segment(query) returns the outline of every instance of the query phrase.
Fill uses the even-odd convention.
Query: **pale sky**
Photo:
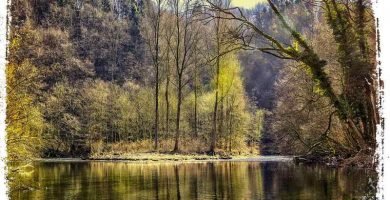
[[[266,0],[233,0],[231,1],[233,6],[241,7],[249,9],[254,7],[256,5],[261,2],[263,2]]]

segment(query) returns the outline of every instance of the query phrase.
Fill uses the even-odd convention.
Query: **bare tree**
[[[217,127],[218,121],[218,109],[220,98],[219,89],[220,91],[220,85],[219,81],[220,77],[220,68],[221,56],[225,54],[226,52],[230,52],[230,50],[225,51],[223,50],[229,49],[224,46],[223,35],[224,31],[226,31],[226,26],[224,22],[223,15],[224,13],[219,10],[215,9],[210,15],[215,16],[214,24],[215,44],[215,65],[214,63],[215,69],[216,83],[215,96],[213,114],[213,122],[211,133],[211,141],[210,145],[209,154],[214,155],[217,141],[217,137],[218,131]],[[215,5],[221,8],[228,7],[230,3],[229,1],[219,0],[215,0],[212,5]],[[223,116],[220,114],[221,121]],[[219,127],[221,132],[222,126]]]
[[[214,1],[206,0],[210,11],[223,13],[223,15],[209,16],[211,18],[216,19],[232,20],[240,24],[230,31],[230,35],[241,41],[241,49],[250,50],[257,50],[272,55],[281,59],[295,60],[304,64],[310,72],[311,78],[317,82],[322,94],[328,98],[333,106],[337,111],[338,117],[344,121],[347,131],[353,133],[357,142],[358,150],[369,148],[374,145],[373,141],[376,123],[378,123],[375,105],[375,95],[371,88],[376,84],[372,64],[363,59],[365,56],[364,36],[356,37],[350,37],[357,31],[362,30],[361,26],[368,26],[360,24],[361,20],[350,19],[356,16],[362,18],[359,14],[366,7],[362,5],[362,1],[357,1],[356,6],[357,14],[353,15],[348,15],[348,5],[341,1],[331,0],[323,0],[320,2],[327,16],[328,22],[333,31],[334,37],[339,46],[340,56],[339,61],[344,69],[349,69],[349,74],[353,76],[353,80],[348,83],[349,87],[353,89],[352,96],[347,93],[337,94],[325,69],[327,61],[320,58],[308,41],[286,20],[276,6],[271,0],[267,0],[270,7],[281,24],[281,28],[291,35],[291,43],[287,44],[278,40],[257,26],[248,18],[244,14],[240,8],[225,8],[217,4]],[[254,37],[261,38],[263,46],[257,46],[252,43]],[[368,33],[360,33],[360,35],[366,35]],[[368,95],[364,95],[366,89]]]
[[[160,45],[161,29],[160,27],[162,15],[163,1],[161,0],[157,0],[153,1],[149,0],[146,3],[146,9],[145,24],[149,24],[151,27],[145,27],[147,38],[147,43],[152,57],[155,74],[155,108],[154,131],[154,149],[158,152],[159,120],[159,84],[160,76],[159,78],[160,68]]]
[[[174,27],[175,31],[174,35],[175,39],[171,48],[173,54],[175,65],[176,76],[177,98],[177,104],[175,140],[175,144],[173,152],[180,152],[180,146],[179,144],[180,140],[180,129],[181,111],[183,100],[183,88],[192,80],[187,76],[188,71],[193,64],[194,60],[194,49],[196,48],[196,44],[199,31],[199,26],[197,26],[197,22],[194,18],[192,11],[193,6],[195,1],[191,0],[179,1],[181,0],[174,0],[170,2],[174,15]]]

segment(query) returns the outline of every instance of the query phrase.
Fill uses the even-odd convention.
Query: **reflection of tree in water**
[[[266,199],[282,199],[294,197],[301,199],[356,199],[354,198],[361,199],[363,194],[369,197],[375,197],[375,188],[370,185],[369,177],[375,177],[375,172],[353,169],[333,169],[322,166],[305,166],[307,167],[298,166],[287,163],[264,163],[262,166],[263,182]],[[371,182],[372,185],[375,182]]]
[[[315,166],[300,166],[289,163],[230,162],[198,163],[151,163],[147,164],[119,162],[89,162],[65,163],[37,163],[31,176],[22,177],[23,181],[39,182],[39,189],[22,192],[11,192],[12,199],[84,199],[88,196],[88,199],[287,199],[347,199],[360,198],[365,194],[375,196],[375,188],[369,185],[369,172],[362,170],[352,170],[332,169]]]
[[[180,182],[178,169],[178,165],[176,165],[174,166],[175,172],[175,177],[176,185],[176,189],[177,199],[181,199],[180,188]]]

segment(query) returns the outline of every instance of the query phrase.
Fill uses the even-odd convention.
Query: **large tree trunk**
[[[159,86],[158,79],[159,73],[158,64],[156,68],[156,72],[155,95],[155,112],[154,127],[155,125],[154,134],[154,147],[155,151],[158,151],[158,134],[159,124],[158,120],[159,114]]]
[[[160,30],[160,26],[161,6],[161,1],[159,0],[158,1],[157,19],[154,36],[155,38],[155,59],[155,68],[156,72],[155,76],[155,113],[154,128],[155,126],[154,133],[154,147],[155,151],[158,151],[158,141],[159,121],[159,64],[160,66],[159,59],[159,53],[160,49],[159,44]]]
[[[194,108],[194,133],[195,137],[198,137],[198,99],[197,95],[198,96],[196,87],[198,86],[195,86],[195,91],[194,93],[195,97],[194,102],[195,100],[194,105],[195,103]]]
[[[209,153],[210,154],[214,155],[215,153],[216,144],[217,136],[217,114],[218,110],[219,92],[219,84],[220,64],[220,20],[221,19],[217,18],[216,27],[216,37],[217,47],[216,70],[216,85],[215,98],[213,114],[213,122],[211,134],[211,142],[210,146]],[[218,14],[219,16],[219,11]]]
[[[211,135],[211,143],[209,151],[210,154],[215,154],[216,141],[217,129],[217,119],[218,101],[218,88],[215,94],[214,110],[213,113],[213,123]]]
[[[182,95],[182,87],[181,76],[179,76],[178,93],[177,111],[176,122],[176,131],[175,140],[175,144],[173,152],[178,152],[180,151],[179,146],[180,128],[180,121],[181,113]]]
[[[180,26],[179,5],[179,0],[176,0],[175,2],[176,32],[176,52],[176,59],[175,57],[177,76],[178,80],[177,103],[176,124],[175,143],[173,152],[177,152],[179,151],[179,147],[180,127],[180,122],[181,108],[181,104],[182,98],[181,100],[182,93],[181,95],[182,89],[182,85],[181,87],[182,81],[182,70],[179,64],[180,48]]]
[[[195,61],[195,66],[194,89],[194,122],[194,133],[195,137],[198,137],[198,66],[196,60]],[[196,51],[195,54],[196,56]]]
[[[211,143],[209,151],[209,155],[210,154],[214,155],[215,153],[216,144],[217,136],[217,126],[218,118],[217,120],[219,97],[219,83],[220,65],[220,60],[218,56],[217,61],[216,68],[216,85],[215,98],[213,114],[213,122],[211,136]]]
[[[165,121],[166,125],[166,136],[170,135],[169,134],[169,128],[170,130],[169,123],[169,115],[170,113],[169,104],[170,106],[169,101],[169,75],[167,75],[166,86],[165,93],[166,109],[166,123]]]

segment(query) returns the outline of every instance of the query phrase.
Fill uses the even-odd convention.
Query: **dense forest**
[[[375,21],[369,0],[323,0],[319,1],[289,0],[269,0],[249,9],[239,8],[225,0],[12,0],[10,10],[12,18],[10,24],[7,75],[7,136],[8,160],[19,160],[46,157],[97,157],[108,154],[147,152],[221,154],[284,154],[349,157],[358,156],[372,158],[375,147],[376,126],[379,122],[377,107],[376,34]]]

